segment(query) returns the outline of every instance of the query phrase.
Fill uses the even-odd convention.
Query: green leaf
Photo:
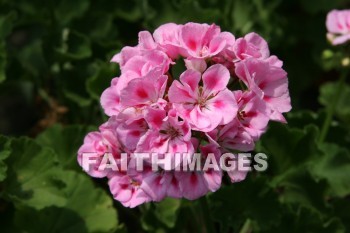
[[[337,104],[335,107],[335,113],[337,117],[338,117],[343,121],[349,124],[350,124],[350,107],[349,103],[350,95],[350,86],[346,84],[343,85]],[[339,92],[337,83],[335,82],[331,82],[325,84],[321,87],[320,92],[319,102],[324,105],[324,106],[329,107],[334,104],[333,101],[337,92]]]
[[[345,225],[346,225],[348,231],[350,228],[350,217],[349,213],[350,205],[350,199],[348,198],[342,198],[340,199],[336,199],[333,204],[334,210],[335,215],[340,218]]]
[[[315,181],[311,175],[308,171],[308,167],[304,166],[301,166],[290,170],[285,174],[279,178],[283,177],[283,179],[280,179],[277,184],[277,188],[281,190],[280,201],[285,204],[291,205],[297,213],[301,209],[305,208],[321,217],[325,217],[328,211],[326,203],[326,195],[327,185],[325,181]]]
[[[61,174],[67,186],[63,190],[66,197],[68,197],[67,203],[61,207],[50,207],[40,210],[36,210],[28,207],[20,208],[16,213],[15,218],[15,222],[18,227],[23,230],[34,233],[39,232],[102,232],[114,232],[118,226],[118,219],[116,210],[114,209],[111,197],[105,193],[102,189],[95,187],[90,179],[84,175],[71,171],[62,171]]]
[[[178,211],[180,207],[181,201],[182,200],[170,198],[166,198],[159,203],[157,203],[154,212],[156,217],[169,228],[173,228],[175,225],[176,221],[178,217]]]
[[[141,225],[144,230],[148,232],[165,232],[164,230],[164,226],[160,223],[155,215],[154,209],[149,205],[147,207],[146,205],[146,210],[142,212],[141,219],[140,218]]]
[[[65,25],[69,23],[74,19],[81,17],[86,11],[89,7],[90,3],[90,1],[82,0],[77,0],[73,1],[67,0],[60,0],[58,6],[55,7],[55,11],[54,12],[57,20],[61,25]]]
[[[234,27],[235,30],[238,30],[244,33],[246,33],[251,30],[251,28],[253,25],[251,15],[252,17],[252,13],[254,10],[253,5],[249,2],[243,0],[239,0],[234,2],[233,13],[231,14]]]
[[[92,99],[89,99],[80,95],[65,89],[63,92],[66,98],[70,100],[75,103],[81,107],[86,107],[91,105],[92,101]]]
[[[72,66],[68,67],[61,72],[58,78],[61,85],[60,89],[63,94],[63,96],[67,98],[66,104],[72,111],[76,115],[81,113],[83,108],[91,105],[93,100],[87,91],[85,83],[86,83],[88,77],[89,77],[94,73],[87,68],[91,67],[91,63],[78,63],[79,65]],[[81,108],[76,109],[77,105]]]
[[[133,22],[138,20],[143,16],[142,7],[143,4],[147,4],[146,1],[134,0],[130,0],[130,2],[120,1],[117,8],[115,8],[115,13],[118,17],[123,19],[129,21]]]
[[[76,170],[81,172],[81,169],[77,162],[77,152],[80,146],[82,145],[84,137],[88,132],[94,129],[91,127],[77,126],[79,125],[69,126],[55,125],[47,129],[36,138],[36,140],[41,146],[48,147],[54,150],[57,155],[57,158],[63,168]]]
[[[3,186],[3,196],[7,199],[12,201],[18,209],[15,214],[15,221],[18,228],[30,232],[111,232],[117,229],[118,224],[117,219],[117,214],[113,206],[112,199],[102,189],[94,187],[91,179],[82,174],[71,171],[65,171],[58,164],[56,156],[51,148],[46,147],[42,147],[32,140],[27,138],[14,139],[11,144],[11,152],[6,162],[8,166],[8,175]],[[73,132],[82,134],[83,129],[79,127],[69,127],[67,131],[58,126],[54,126],[46,132],[41,135],[37,141],[46,146],[52,145],[53,149],[57,150],[60,155],[72,152],[79,141],[73,139],[80,137]],[[61,149],[59,145],[54,145],[54,138],[48,138],[49,136],[54,137],[60,141],[57,142],[64,142],[63,138],[59,139],[58,135],[61,131],[61,137],[71,136],[65,140],[71,140],[72,145]]]
[[[52,150],[48,148],[43,148],[32,140],[27,138],[22,138],[18,139],[13,139],[11,143],[11,151],[5,162],[8,166],[7,177],[4,183],[4,196],[16,204],[23,204],[38,209],[53,205],[58,206],[62,206],[67,202],[66,198],[62,193],[62,189],[65,185],[65,184],[60,176],[60,169],[57,163],[56,156]]]
[[[14,21],[17,17],[17,15],[15,11],[11,11],[5,15],[0,17],[0,39],[2,40],[6,38],[11,32],[13,28],[14,24]]]
[[[6,178],[7,166],[4,161],[9,155],[10,153],[10,139],[9,139],[5,137],[0,135],[0,182],[4,180]]]
[[[106,88],[110,86],[111,79],[115,76],[116,73],[114,64],[107,64],[101,61],[99,61],[94,64],[96,68],[95,74],[88,79],[86,83],[86,88],[90,95],[95,99],[99,101],[102,93]]]
[[[327,185],[326,181],[316,181],[309,171],[311,166],[324,156],[324,152],[319,149],[317,142],[318,130],[316,126],[312,125],[306,126],[304,129],[290,128],[281,125],[271,124],[271,126],[266,134],[262,137],[261,142],[262,147],[260,149],[268,155],[268,159],[269,165],[268,172],[274,175],[269,183],[281,191],[280,199],[282,203],[293,206],[297,212],[302,208],[306,208],[311,211],[320,216],[325,216],[327,212],[325,200]]]
[[[43,42],[42,39],[38,38],[32,41],[28,41],[24,46],[16,51],[16,54],[18,59],[24,68],[31,72],[34,76],[38,76],[47,72],[48,68],[47,61],[44,55],[43,49],[42,44],[43,46]],[[34,33],[29,31],[26,33]]]
[[[266,229],[274,225],[279,223],[281,215],[281,207],[278,201],[277,193],[268,185],[268,180],[263,177],[252,178],[250,175],[245,181],[228,186],[225,186],[209,197],[212,215],[215,220],[221,223],[222,231],[225,232],[230,228],[236,229],[235,233],[247,218],[251,219],[256,224],[258,229]]]
[[[62,38],[63,36],[63,42],[61,47],[56,49],[56,52],[63,58],[61,59],[74,60],[79,60],[87,58],[91,56],[92,55],[91,44],[90,39],[86,36],[76,31],[72,31],[68,29],[64,29],[62,33],[63,33]]]
[[[1,40],[0,42],[0,83],[2,83],[6,78],[6,63],[7,63],[6,61],[7,57],[6,55],[5,46],[3,42]]]
[[[324,152],[324,156],[311,165],[311,171],[314,176],[319,180],[323,179],[327,180],[327,181],[330,186],[330,191],[331,195],[343,197],[350,194],[350,154],[348,150],[340,147],[335,144],[324,144],[320,146],[323,152]]]
[[[5,46],[5,41],[6,37],[10,34],[14,25],[13,21],[17,18],[17,16],[16,12],[12,11],[3,16],[0,17],[0,83],[4,81],[6,78],[5,69],[6,71],[7,58]]]
[[[257,151],[266,153],[268,157],[269,167],[268,171],[277,175],[285,173],[288,169],[297,167],[298,165],[302,165],[317,157],[322,153],[317,146],[316,140],[318,135],[318,130],[316,126],[312,125],[305,127],[305,129],[291,128],[281,124],[271,123],[266,134],[261,137],[259,148],[258,146]]]
[[[145,205],[145,208],[143,208],[143,212],[141,220],[142,228],[147,231],[152,232],[168,232],[175,227],[178,216],[181,203],[181,200],[177,199],[167,198],[158,203]]]
[[[325,120],[326,114],[324,110],[317,113],[311,111],[307,111],[303,110],[305,111],[292,112],[287,115],[288,126],[292,128],[302,128],[309,124],[316,125],[320,128],[323,126]],[[335,143],[341,146],[345,147],[349,145],[350,141],[350,132],[345,124],[334,124],[329,127],[329,130],[327,134],[326,141],[330,143]]]
[[[282,222],[274,227],[265,231],[261,231],[261,233],[281,232],[286,233],[294,233],[298,232],[313,233],[346,233],[345,228],[343,223],[340,219],[335,217],[328,219],[323,219],[318,215],[311,211],[307,209],[302,209],[297,212],[288,212],[282,216]]]

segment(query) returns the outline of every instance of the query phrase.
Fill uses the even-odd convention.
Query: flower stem
[[[211,233],[215,233],[216,231],[214,226],[213,221],[210,216],[210,212],[208,203],[207,198],[207,196],[205,196],[199,199],[201,209],[201,213],[203,218],[203,221],[205,225],[205,231],[202,232]]]
[[[338,104],[339,99],[342,92],[343,88],[346,78],[348,71],[347,67],[346,67],[342,70],[341,75],[338,81],[337,89],[331,104],[332,105],[328,106],[327,113],[325,120],[322,127],[320,135],[319,140],[320,143],[324,142],[324,141],[326,137],[335,111]]]
[[[252,232],[251,225],[251,221],[250,219],[246,219],[246,220],[239,233],[250,233]]]

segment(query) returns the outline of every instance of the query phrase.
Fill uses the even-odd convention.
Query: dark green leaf
[[[85,175],[70,171],[62,171],[61,174],[67,186],[63,190],[65,196],[69,198],[64,206],[60,207],[48,207],[39,211],[29,207],[20,208],[15,217],[15,222],[18,227],[28,232],[73,232],[112,232],[117,229],[118,224],[117,213],[113,207],[111,197],[102,190],[94,186],[90,179],[85,176]]]
[[[43,148],[32,140],[27,138],[22,138],[18,139],[13,139],[11,143],[11,152],[6,161],[4,162],[8,165],[7,177],[4,183],[4,196],[16,204],[23,204],[38,209],[53,205],[58,206],[62,206],[66,204],[67,198],[62,194],[62,189],[65,185],[59,172],[61,171],[57,163],[56,156],[52,150],[48,148]]]
[[[10,139],[7,138],[3,136],[0,136],[0,182],[4,180],[6,178],[7,166],[4,161],[9,155],[10,153]]]
[[[0,42],[0,83],[4,81],[6,78],[6,73],[5,75],[6,67],[6,53],[4,47],[5,47],[3,42]]]
[[[321,158],[311,165],[311,170],[313,175],[319,180],[323,179],[327,180],[327,181],[330,186],[330,194],[343,197],[350,194],[350,154],[348,150],[340,147],[335,144],[322,144],[321,148],[325,154]]]
[[[47,74],[46,73],[48,69],[48,65],[44,55],[42,44],[42,40],[40,39],[36,39],[34,40],[29,42],[22,48],[17,51],[17,55],[18,59],[24,68],[31,72],[34,76],[38,76],[40,75]]]
[[[154,211],[157,218],[169,228],[173,228],[175,225],[176,221],[178,217],[178,210],[180,206],[181,202],[180,200],[171,198],[166,198],[166,199],[159,203],[157,203]]]
[[[219,221],[224,232],[230,228],[239,229],[247,218],[251,219],[256,224],[258,229],[267,229],[272,226],[279,223],[281,215],[281,207],[278,201],[278,196],[268,184],[267,179],[262,177],[256,178],[248,177],[248,179],[242,182],[223,187],[211,196],[210,194],[210,202],[212,217],[217,221]]]
[[[96,71],[94,75],[92,76],[87,80],[86,85],[87,90],[91,96],[95,99],[99,101],[102,93],[106,88],[110,86],[111,79],[115,76],[116,72],[114,69],[115,69],[115,64],[109,65],[105,63],[101,62],[98,62],[94,65],[96,65]]]
[[[61,25],[65,25],[69,23],[74,19],[77,18],[81,17],[88,8],[90,3],[90,1],[84,0],[77,0],[73,1],[67,0],[60,0],[58,6],[55,7],[55,13],[56,19]]]
[[[14,21],[17,17],[17,15],[15,11],[11,11],[5,15],[0,17],[0,39],[2,40],[6,38],[11,32],[14,25]]]
[[[63,168],[71,169],[81,171],[81,169],[77,162],[77,152],[79,148],[83,143],[83,139],[88,132],[93,130],[92,127],[77,126],[67,126],[65,127],[61,125],[54,125],[39,135],[35,140],[41,145],[53,149],[57,155],[57,158]]]
[[[349,103],[350,95],[350,86],[345,84],[341,88],[343,89],[339,90],[338,91],[338,87],[337,83],[331,82],[332,83],[327,83],[322,86],[320,90],[320,95],[319,99],[320,103],[327,107],[329,107],[334,104],[334,100],[336,93],[340,92],[339,100],[338,101],[336,106],[335,107],[335,113],[339,118],[345,122],[350,123],[350,107]]]
[[[63,92],[66,98],[77,104],[78,106],[82,107],[86,107],[92,104],[92,100],[84,97],[80,95],[70,91],[66,90],[63,91]]]
[[[308,162],[316,158],[323,153],[318,149],[316,140],[318,135],[318,128],[312,125],[308,126],[304,129],[293,128],[289,128],[285,125],[277,124],[272,123],[269,128],[267,133],[261,138],[261,142],[262,148],[256,149],[260,152],[265,152],[269,159],[269,172],[273,172],[278,175],[278,174],[282,174],[291,169]]]
[[[68,59],[77,60],[84,59],[90,57],[92,53],[91,48],[91,44],[89,38],[82,34],[76,31],[71,31],[67,29],[66,28],[63,32],[63,43],[61,47],[62,48],[56,49],[56,50],[58,54],[62,56],[62,59]]]

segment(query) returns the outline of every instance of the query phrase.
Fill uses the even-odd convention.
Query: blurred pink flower
[[[328,13],[326,21],[326,26],[328,31],[327,36],[327,37],[333,45],[337,45],[342,44],[350,40],[350,10],[333,10]]]

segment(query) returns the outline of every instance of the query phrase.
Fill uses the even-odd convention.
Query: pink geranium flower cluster
[[[164,157],[182,153],[192,154],[198,151],[204,159],[211,152],[217,157],[226,152],[252,151],[255,143],[266,130],[269,120],[287,122],[282,114],[291,110],[287,74],[282,68],[282,62],[275,56],[271,56],[267,42],[256,33],[250,33],[241,38],[236,39],[231,33],[222,31],[217,25],[190,23],[183,25],[169,23],[161,26],[154,31],[153,35],[147,31],[139,32],[139,43],[133,47],[125,47],[111,59],[120,65],[121,75],[113,79],[110,86],[101,95],[101,104],[105,112],[110,118],[107,122],[100,126],[99,131],[88,133],[78,153],[79,163],[84,152],[95,152],[101,160],[105,153],[112,153],[118,163],[122,163],[120,154],[126,152],[131,165],[133,160],[133,152],[152,152]],[[161,200],[166,197],[195,199],[220,188],[223,174],[222,170],[191,171],[162,170],[158,172],[151,171],[149,161],[145,158],[146,169],[138,172],[132,165],[125,171],[98,170],[97,166],[86,172],[93,177],[108,177],[109,185],[113,197],[127,207],[134,207],[145,202]],[[233,182],[244,180],[246,172],[232,171],[227,173]],[[179,77],[174,76],[173,69],[182,58],[186,67]]]

